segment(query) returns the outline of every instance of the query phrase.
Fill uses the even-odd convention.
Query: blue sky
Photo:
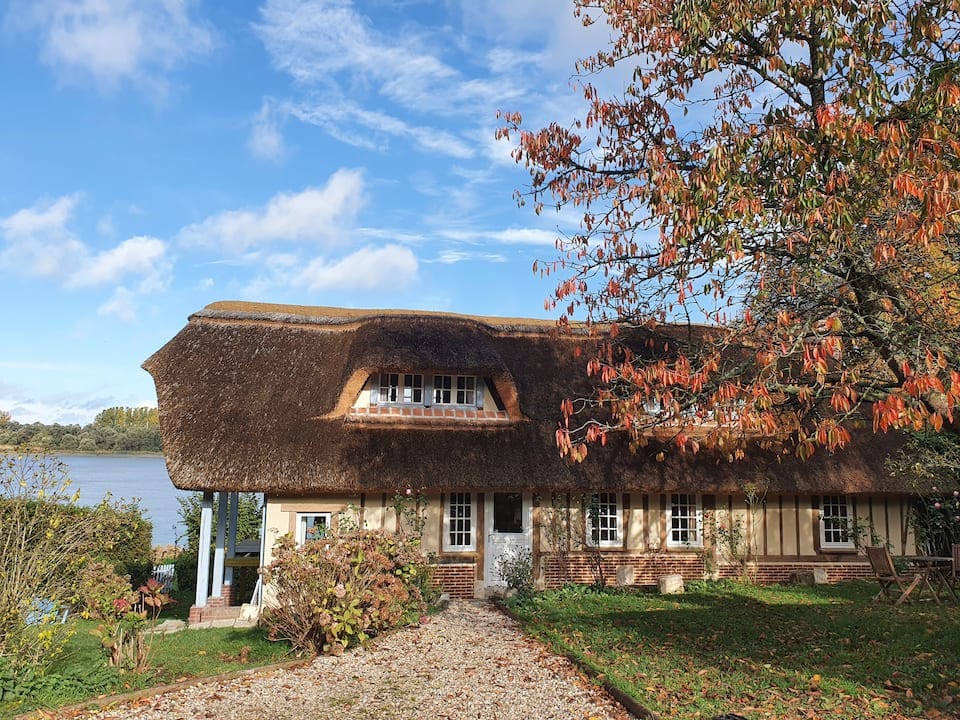
[[[4,314],[0,345],[0,407],[21,422],[88,422],[104,406],[156,404],[152,381],[139,364],[183,327],[189,314],[212,301],[234,299],[297,304],[427,309],[475,314],[550,317],[543,304],[553,285],[532,275],[533,260],[554,257],[553,239],[576,230],[576,217],[518,209],[512,192],[529,184],[527,176],[509,157],[509,146],[494,140],[497,110],[521,111],[530,127],[574,118],[584,101],[571,85],[574,61],[607,41],[604,27],[582,28],[567,0],[264,0],[257,2],[169,0],[11,0],[0,20],[0,297]]]

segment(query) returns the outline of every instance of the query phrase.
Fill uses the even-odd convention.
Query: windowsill
[[[820,550],[820,554],[857,554],[859,550],[854,546],[825,546],[821,545]]]
[[[666,552],[694,552],[703,550],[703,545],[690,544],[686,545],[672,545],[668,544],[666,547]]]
[[[427,407],[415,405],[385,405],[366,407],[352,408],[346,416],[346,421],[385,422],[410,421],[425,422],[468,420],[474,422],[501,424],[512,421],[506,411],[477,409],[470,406],[437,406]]]

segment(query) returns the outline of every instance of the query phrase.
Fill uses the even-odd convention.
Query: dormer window
[[[452,376],[448,375],[434,375],[434,404],[452,404]]]
[[[368,375],[361,390],[357,393],[347,414],[348,422],[360,421],[397,423],[414,422],[437,426],[454,424],[468,421],[472,424],[514,422],[492,378],[479,375],[440,374],[434,371],[406,372],[392,372],[375,370]]]
[[[468,376],[435,375],[433,379],[434,395],[434,404],[443,405],[455,404],[459,405],[478,406],[476,377]]]
[[[476,378],[471,376],[457,376],[457,404],[464,405],[476,405]]]
[[[382,404],[398,403],[413,404],[423,404],[423,374],[380,373],[379,379],[378,402]]]

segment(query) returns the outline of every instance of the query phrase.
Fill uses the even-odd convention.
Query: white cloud
[[[403,105],[420,109],[448,108],[452,97],[436,95],[437,87],[444,87],[462,100],[465,94],[474,92],[475,88],[467,87],[460,73],[420,47],[421,39],[409,31],[388,37],[376,29],[368,19],[354,10],[353,3],[348,0],[268,0],[261,9],[262,21],[256,28],[276,68],[289,74],[299,83],[310,85],[330,85],[338,74],[343,73],[367,83],[379,84],[378,93]]]
[[[65,287],[89,287],[113,284],[130,279],[137,281],[137,291],[141,293],[153,291],[166,285],[171,271],[171,260],[167,257],[167,244],[156,238],[143,236],[133,237],[105,250],[96,250],[79,239],[70,227],[79,196],[74,194],[47,201],[40,201],[29,208],[22,209],[0,220],[0,270],[28,276],[51,279]]]
[[[492,242],[502,244],[545,245],[554,246],[558,236],[558,232],[532,228],[508,228],[497,231],[482,231],[449,229],[441,231],[441,235],[448,239],[472,244]]]
[[[136,297],[134,293],[122,286],[116,288],[111,298],[98,308],[98,314],[103,315],[113,315],[126,322],[133,322],[136,316]]]
[[[387,136],[409,140],[422,150],[463,159],[473,157],[478,149],[451,133],[427,126],[413,126],[398,118],[379,111],[366,110],[352,102],[337,102],[289,104],[284,107],[289,115],[303,122],[321,127],[338,140],[359,147],[376,150],[386,147]],[[370,131],[378,134],[372,138]],[[355,130],[351,129],[354,125],[359,127]]]
[[[360,13],[351,0],[267,0],[261,9],[261,21],[255,28],[276,68],[292,77],[299,98],[278,106],[277,110],[319,127],[338,140],[364,149],[383,150],[392,138],[406,140],[422,152],[469,159],[480,152],[478,145],[443,128],[449,117],[477,118],[488,123],[498,107],[512,105],[529,95],[531,80],[494,55],[486,67],[478,66],[469,48],[457,47],[464,34],[441,19],[429,25],[406,22],[401,28],[385,23],[373,12],[368,16]],[[463,69],[445,60],[446,55],[460,61]]]
[[[47,234],[63,236],[67,233],[66,227],[79,201],[79,194],[72,194],[63,196],[47,203],[39,202],[32,207],[19,210],[7,218],[0,219],[0,229],[6,237],[16,239],[29,238],[36,234]]]
[[[260,109],[253,119],[250,136],[248,142],[248,148],[255,157],[276,161],[282,158],[284,154],[284,141],[275,114],[269,101],[265,98]]]
[[[0,409],[10,412],[13,420],[22,423],[38,422],[68,424],[87,424],[93,421],[96,414],[104,408],[127,404],[117,398],[105,395],[93,396],[82,395],[78,393],[53,393],[45,395],[36,395],[17,385],[0,382]],[[59,365],[51,368],[40,368],[40,370],[60,373],[78,371],[77,366]],[[97,368],[98,372],[103,373],[102,368]]]
[[[404,289],[417,279],[418,260],[410,249],[399,245],[387,245],[382,247],[366,247],[333,262],[323,258],[318,258],[309,263],[306,268],[292,279],[293,285],[313,291],[335,289],[373,290],[382,291]]]
[[[8,11],[7,22],[13,26],[36,31],[40,34],[41,56],[46,63],[62,71],[67,80],[90,76],[103,89],[110,90],[127,81],[150,91],[165,92],[164,73],[194,58],[210,53],[217,42],[209,24],[190,17],[191,0],[19,0]]]
[[[357,170],[340,170],[333,174],[323,187],[309,187],[299,193],[274,195],[263,208],[225,211],[209,217],[199,223],[184,227],[177,238],[185,245],[218,248],[229,254],[238,255],[253,247],[272,242],[308,241],[327,246],[342,244],[347,230],[365,201],[362,171]]]
[[[445,250],[440,253],[434,262],[442,264],[454,264],[460,262],[469,261],[474,262],[478,261],[483,262],[506,262],[507,258],[504,255],[496,253],[489,253],[469,252],[453,250]]]
[[[78,286],[89,286],[113,283],[128,275],[151,276],[165,262],[166,246],[164,242],[153,237],[137,236],[126,240],[116,247],[89,257],[72,277],[69,283]]]

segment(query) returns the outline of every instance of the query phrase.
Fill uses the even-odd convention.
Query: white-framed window
[[[409,404],[423,404],[423,374],[379,373],[377,399],[380,404],[402,403]]]
[[[457,386],[456,399],[456,403],[460,405],[476,405],[476,378],[472,376],[457,376],[456,381]]]
[[[380,373],[379,378],[378,402],[382,403],[397,403],[400,396],[400,375],[397,373]]]
[[[586,539],[588,545],[596,547],[618,547],[622,545],[620,522],[620,509],[619,498],[616,493],[595,493],[590,497],[590,501],[586,508]]]
[[[703,547],[703,537],[702,526],[703,522],[701,500],[700,496],[695,494],[675,493],[670,495],[667,511],[667,547]]]
[[[402,397],[404,403],[422,404],[423,400],[423,376],[420,374],[404,374]]]
[[[433,384],[434,392],[434,404],[453,404],[453,399],[452,389],[453,383],[453,376],[447,375],[435,375]]]
[[[433,394],[434,404],[441,405],[461,405],[476,406],[478,397],[477,386],[477,377],[470,376],[435,375],[433,385],[434,390]]]
[[[476,547],[475,537],[476,533],[475,525],[476,509],[473,493],[453,492],[447,496],[444,511],[443,548],[446,551],[473,551]]]
[[[851,530],[851,512],[847,497],[843,495],[829,495],[822,497],[820,515],[820,543],[822,549],[851,549],[855,547],[855,539]]]
[[[332,512],[317,512],[315,513],[297,513],[296,528],[296,536],[297,544],[300,545],[313,540],[321,539],[328,536],[332,528]]]

